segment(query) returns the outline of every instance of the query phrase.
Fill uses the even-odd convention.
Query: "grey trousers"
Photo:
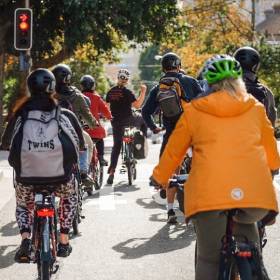
[[[226,231],[227,218],[223,210],[212,211],[197,213],[192,219],[195,227],[197,238],[197,263],[196,267],[195,280],[218,280],[219,267],[220,251],[222,245],[221,240]],[[268,212],[267,210],[255,208],[243,208],[241,212],[234,217],[235,224],[233,230],[234,234],[245,235],[249,240],[254,242],[260,246],[259,241],[259,236],[256,222],[262,219]]]

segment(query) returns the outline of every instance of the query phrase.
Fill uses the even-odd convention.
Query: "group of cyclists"
[[[84,186],[92,188],[93,179],[87,174],[95,145],[98,151],[98,159],[102,165],[109,165],[104,158],[104,138],[106,134],[100,122],[101,116],[111,121],[114,141],[108,172],[107,184],[113,184],[125,126],[137,126],[142,129],[145,136],[147,127],[156,135],[163,129],[156,125],[153,117],[160,107],[163,113],[163,126],[165,130],[162,143],[159,162],[153,172],[151,180],[167,192],[167,223],[176,223],[176,215],[174,209],[174,202],[176,195],[176,188],[168,188],[168,180],[177,172],[189,148],[192,148],[192,167],[184,189],[186,219],[194,222],[197,238],[197,253],[196,280],[207,279],[216,280],[218,276],[220,241],[225,231],[226,217],[223,212],[228,209],[238,209],[238,214],[234,217],[236,224],[236,233],[243,234],[260,246],[256,222],[263,220],[273,222],[278,212],[278,207],[271,174],[277,172],[280,166],[280,160],[273,128],[276,120],[276,111],[272,92],[258,81],[257,74],[260,64],[260,54],[252,47],[242,47],[236,51],[234,55],[216,55],[206,61],[197,78],[187,76],[181,67],[181,58],[174,53],[164,54],[161,61],[164,74],[157,85],[146,95],[146,86],[141,84],[139,97],[126,87],[131,74],[125,69],[118,70],[117,85],[109,90],[104,101],[95,90],[96,84],[95,79],[89,75],[84,75],[81,79],[81,91],[71,85],[71,68],[64,64],[59,64],[50,71],[46,69],[36,69],[26,78],[30,95],[17,105],[2,138],[2,149],[10,149],[16,127],[24,112],[35,111],[51,112],[55,108],[61,108],[61,112],[68,120],[78,139],[79,167]],[[19,262],[30,254],[31,246],[30,240],[34,202],[33,185],[15,181],[16,201],[16,217],[22,238],[22,242],[16,253],[15,260]],[[60,196],[60,241],[58,247],[58,257],[68,257],[72,250],[69,241],[69,232],[73,218],[77,198],[73,186],[73,174],[69,174],[65,180],[52,184],[56,196]],[[142,107],[141,115],[133,113],[133,108],[138,109]]]

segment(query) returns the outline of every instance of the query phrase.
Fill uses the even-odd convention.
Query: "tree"
[[[140,75],[140,79],[145,82],[148,86],[148,92],[154,84],[159,78],[161,73],[161,69],[160,62],[154,58],[157,54],[158,56],[160,52],[160,48],[159,45],[153,45],[148,47],[141,53],[139,63]]]
[[[175,51],[178,52],[182,59],[182,65],[186,67],[186,71],[192,75],[196,75],[206,59],[214,54],[221,53],[229,53],[233,51],[238,47],[248,42],[252,35],[250,22],[244,15],[239,6],[232,3],[237,1],[219,0],[195,0],[193,6],[187,7],[184,13],[190,27],[189,36],[185,42],[183,47],[175,47]],[[164,44],[163,48],[170,48],[170,46]]]

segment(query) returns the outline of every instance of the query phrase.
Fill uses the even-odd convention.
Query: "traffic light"
[[[16,50],[27,50],[31,49],[32,45],[32,10],[28,8],[19,8],[15,10],[14,19],[14,46]]]

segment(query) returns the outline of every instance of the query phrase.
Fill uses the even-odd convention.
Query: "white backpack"
[[[64,183],[69,180],[73,169],[73,165],[77,163],[78,159],[79,143],[78,137],[69,119],[64,115],[60,113],[60,107],[48,112],[35,110],[24,112],[17,120],[14,131],[11,146],[9,157],[9,164],[15,169],[16,177],[16,181],[25,184],[43,185],[50,184]]]

